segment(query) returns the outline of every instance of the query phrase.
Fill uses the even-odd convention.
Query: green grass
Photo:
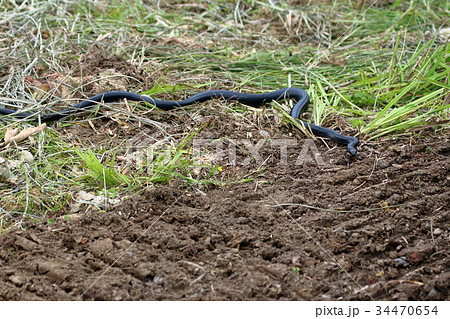
[[[449,129],[449,102],[450,46],[438,31],[449,27],[449,3],[443,0],[421,0],[371,3],[363,5],[363,1],[313,1],[307,5],[291,6],[288,1],[176,1],[164,2],[140,1],[10,1],[0,0],[0,106],[47,112],[62,106],[73,105],[70,95],[59,96],[54,89],[47,92],[44,99],[35,94],[36,89],[25,77],[38,78],[57,74],[70,75],[74,64],[93,46],[109,55],[119,55],[141,68],[158,71],[153,86],[145,93],[157,98],[180,99],[208,89],[228,89],[260,93],[291,85],[306,88],[311,98],[309,122],[333,128],[336,117],[363,140],[373,140],[407,133],[422,127],[432,127],[436,130]],[[24,219],[39,220],[65,214],[73,196],[81,190],[122,197],[154,185],[179,180],[188,188],[249,181],[260,173],[227,179],[218,164],[201,164],[190,148],[190,141],[202,128],[202,124],[172,136],[143,161],[146,165],[125,169],[124,163],[117,160],[125,142],[114,145],[89,143],[81,138],[68,139],[64,129],[70,127],[74,120],[61,123],[16,147],[0,149],[0,173],[5,166],[1,159],[19,161],[22,149],[30,151],[35,157],[26,170],[18,166],[10,169],[14,178],[0,178],[0,229],[18,226]],[[161,112],[130,103],[128,114],[123,108],[114,109],[116,121],[140,128],[147,126],[156,127],[164,133],[166,123],[161,123]],[[224,112],[238,121],[251,122],[251,110],[244,107],[218,109],[216,105],[204,110],[213,114]],[[6,117],[0,119],[0,139],[8,127],[15,126],[21,129],[35,124]],[[274,107],[284,122],[299,125],[290,119],[283,106],[274,103]],[[70,92],[84,92],[86,84],[70,86]],[[183,115],[181,110],[169,121],[174,126]],[[99,82],[99,74],[91,74],[93,83]]]
[[[102,164],[92,150],[88,150],[86,153],[81,151],[77,151],[78,156],[81,158],[90,172],[89,176],[93,178],[97,182],[98,182],[106,188],[120,184],[130,184],[130,179],[129,177],[118,172],[114,168],[114,160],[106,161],[106,163]]]

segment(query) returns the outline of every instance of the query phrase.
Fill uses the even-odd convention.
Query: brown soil
[[[347,300],[448,300],[450,279],[448,252],[449,243],[450,149],[448,135],[425,132],[421,135],[361,144],[357,160],[350,158],[343,147],[334,147],[334,142],[315,141],[325,165],[309,161],[296,165],[296,159],[302,150],[304,138],[297,132],[288,130],[278,122],[275,113],[270,110],[242,117],[221,111],[220,102],[211,102],[216,106],[192,113],[182,110],[158,116],[167,122],[169,133],[182,139],[194,125],[208,124],[198,137],[211,139],[223,137],[240,141],[247,138],[255,145],[262,136],[269,139],[296,137],[299,142],[289,148],[287,166],[280,163],[280,147],[266,145],[258,151],[265,164],[252,161],[246,165],[239,164],[248,154],[241,143],[237,149],[236,165],[226,165],[226,161],[218,160],[224,180],[253,176],[251,181],[222,187],[186,185],[179,181],[143,190],[117,207],[104,212],[88,206],[69,219],[58,217],[53,224],[26,222],[23,230],[16,229],[0,236],[0,300]],[[88,145],[115,145],[139,131],[120,126],[114,121],[97,120],[92,122],[97,129],[76,124],[69,129],[58,128],[62,133]],[[204,171],[197,171],[195,178],[203,177]],[[261,166],[265,169],[261,174],[255,174]]]
[[[70,220],[59,219],[51,225],[28,223],[25,230],[15,230],[1,236],[0,274],[3,284],[0,288],[0,298],[7,300],[21,299],[148,300],[356,300],[372,298],[378,300],[447,300],[450,278],[448,253],[449,235],[449,140],[443,137],[428,137],[414,142],[401,140],[362,149],[369,155],[359,160],[350,160],[341,147],[327,152],[324,147],[319,147],[327,164],[323,167],[312,164],[279,167],[268,165],[264,175],[250,182],[217,189],[195,190],[176,185],[163,186],[144,191],[112,211],[102,212],[89,208]],[[293,205],[278,206],[285,202]]]
[[[80,57],[79,61],[71,62],[71,76],[83,79],[86,77],[87,79],[83,85],[86,92],[92,94],[98,94],[108,90],[123,90],[127,87],[131,87],[136,91],[144,91],[149,89],[153,86],[156,75],[136,66],[118,55],[109,55],[100,47],[95,46]],[[113,78],[106,80],[101,80],[93,83],[89,83],[89,76],[98,76],[102,74]]]

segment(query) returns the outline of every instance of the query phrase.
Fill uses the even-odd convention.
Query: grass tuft
[[[106,165],[102,165],[92,150],[88,150],[86,153],[81,151],[77,150],[77,153],[84,162],[88,169],[91,171],[90,174],[93,179],[106,187],[110,187],[115,186],[119,184],[130,184],[130,179],[129,177],[118,172],[114,168],[114,161],[109,161]]]

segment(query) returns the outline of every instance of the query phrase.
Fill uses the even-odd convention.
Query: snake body
[[[347,147],[347,150],[351,156],[355,156],[357,152],[356,147],[359,142],[357,138],[349,136],[342,135],[331,129],[300,121],[299,118],[301,114],[305,109],[309,101],[309,95],[302,89],[294,87],[289,87],[266,93],[260,94],[249,94],[223,90],[212,90],[199,93],[187,99],[180,101],[170,101],[154,99],[147,96],[125,91],[114,91],[102,93],[87,99],[69,108],[60,111],[56,113],[41,115],[41,122],[50,122],[59,120],[66,117],[71,116],[91,108],[101,102],[106,103],[114,102],[123,99],[150,104],[165,111],[173,110],[173,109],[207,101],[213,99],[223,99],[229,101],[236,101],[249,106],[256,107],[275,101],[290,99],[296,100],[296,103],[289,114],[300,123],[309,128],[314,135],[321,137],[329,138],[334,141]],[[9,115],[18,118],[29,118],[34,116],[34,113],[18,112],[8,109],[0,108],[0,115]]]

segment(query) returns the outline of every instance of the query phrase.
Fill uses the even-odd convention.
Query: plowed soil
[[[215,108],[204,111],[200,123],[215,118],[198,137],[207,138],[225,137],[239,141],[247,139],[256,144],[260,139],[297,138],[297,143],[288,149],[286,166],[282,162],[279,148],[266,145],[258,150],[263,163],[254,160],[244,165],[245,147],[238,148],[235,165],[220,163],[224,179],[251,177],[249,181],[229,184],[221,187],[190,185],[177,180],[165,185],[158,185],[142,190],[116,207],[101,212],[90,204],[69,218],[63,217],[69,210],[51,224],[27,222],[19,229],[0,235],[0,299],[5,300],[442,300],[449,300],[449,251],[450,145],[447,132],[418,131],[416,135],[361,143],[358,158],[350,158],[343,147],[335,147],[334,141],[315,141],[324,162],[305,160],[301,166],[296,161],[305,144],[303,135],[276,122],[275,115],[268,110],[263,121],[258,118],[237,119],[228,114],[215,114],[221,106],[218,101]],[[69,139],[71,131],[88,144],[90,138],[119,144],[128,135],[114,122],[93,121],[97,132],[86,126],[74,126],[66,130]],[[165,115],[171,134],[188,133],[190,125],[199,121],[187,112],[181,111]],[[107,125],[109,132],[98,129]]]
[[[322,167],[312,164],[302,166],[268,167],[264,175],[251,182],[198,192],[178,185],[161,186],[144,191],[112,210],[105,212],[88,209],[69,220],[59,219],[51,225],[28,223],[25,230],[14,230],[0,237],[0,273],[1,279],[0,298],[8,300],[72,299],[95,300],[349,300],[447,300],[450,278],[448,252],[449,240],[449,140],[444,137],[426,137],[412,145],[405,139],[371,147],[371,155],[359,160],[350,160],[342,147],[332,150],[324,155],[326,166]]]

